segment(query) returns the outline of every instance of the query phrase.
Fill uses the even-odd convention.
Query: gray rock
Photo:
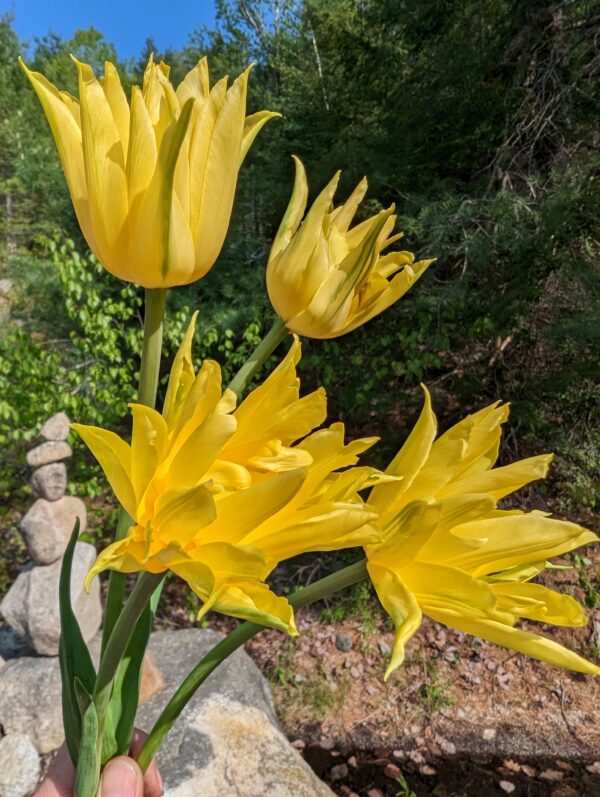
[[[13,281],[7,278],[2,278],[4,279],[0,279],[0,296],[7,296],[11,293],[13,288]]]
[[[47,440],[54,441],[59,441],[66,440],[70,430],[70,418],[63,412],[59,412],[54,415],[45,422],[40,432],[41,436]]]
[[[337,649],[343,652],[347,652],[351,650],[353,646],[353,642],[352,638],[348,635],[341,632],[337,632],[335,639],[335,645]]]
[[[40,774],[40,761],[38,753],[28,736],[21,734],[7,735],[0,739],[0,797],[27,797],[37,785]]]
[[[9,660],[0,671],[0,724],[6,734],[26,734],[40,753],[48,753],[58,748],[64,740],[62,721],[60,672],[58,658],[36,657],[22,657]]]
[[[65,494],[67,477],[66,467],[63,462],[44,465],[34,472],[31,479],[31,485],[35,495],[50,501],[55,501],[61,498]]]
[[[78,497],[64,496],[56,501],[51,501],[41,498],[34,503],[22,520],[20,525],[29,553],[37,564],[50,564],[60,558],[63,554],[73,529],[75,518],[80,517],[80,532],[85,530],[87,519],[85,504]]]
[[[158,754],[159,765],[165,782],[165,797],[311,797],[333,797],[330,789],[320,781],[287,740],[277,725],[269,686],[259,670],[244,652],[238,651],[216,670],[199,690],[178,719]],[[169,696],[193,667],[222,637],[209,630],[188,629],[153,633],[149,646],[166,680],[166,688],[148,701],[138,712],[137,725],[148,730],[158,717]]]
[[[57,462],[68,458],[72,456],[72,450],[70,445],[64,441],[46,441],[37,446],[29,451],[26,456],[27,463],[30,467],[35,468],[54,462]]]
[[[0,611],[7,623],[17,631],[38,654],[52,656],[57,655],[60,635],[60,622],[58,600],[58,585],[62,559],[50,565],[42,566],[30,566],[22,571],[0,604]],[[73,609],[81,627],[83,637],[87,640],[92,638],[100,626],[102,613],[98,578],[93,580],[89,595],[84,592],[84,579],[96,556],[95,548],[87,543],[77,543],[74,554],[71,584],[71,597]]]

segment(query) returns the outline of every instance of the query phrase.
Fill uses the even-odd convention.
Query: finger
[[[34,797],[72,797],[75,780],[75,773],[66,745],[63,744],[54,758],[46,776],[37,791],[35,792]]]
[[[162,778],[158,770],[156,759],[154,758],[144,774],[144,797],[161,797],[164,789]],[[136,757],[141,750],[148,735],[139,729],[135,729],[130,749],[130,753],[132,757]]]
[[[143,777],[140,768],[134,760],[124,756],[120,756],[108,761],[102,773],[100,785],[100,797],[144,797]]]

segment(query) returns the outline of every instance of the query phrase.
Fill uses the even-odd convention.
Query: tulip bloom
[[[265,110],[246,117],[247,69],[228,89],[226,77],[210,88],[206,57],[191,70],[176,89],[169,83],[169,66],[150,60],[144,73],[143,88],[133,87],[129,105],[114,64],[106,62],[104,76],[97,80],[90,66],[75,60],[79,75],[79,100],[53,86],[41,73],[32,72],[20,61],[43,106],[55,140],[80,227],[92,251],[107,270],[119,278],[150,288],[162,288],[191,283],[206,274],[218,257],[228,228],[239,168],[256,135],[268,120],[279,115]]]
[[[296,168],[295,184],[290,202],[271,249],[267,270],[267,288],[272,305],[289,330],[301,335],[316,338],[333,338],[350,332],[380,313],[402,297],[423,274],[433,260],[415,262],[412,253],[404,251],[382,254],[383,250],[401,238],[403,234],[391,235],[396,219],[394,205],[350,229],[351,222],[366,192],[367,182],[364,178],[342,206],[334,208],[332,203],[340,175],[339,171],[320,194],[301,223],[307,205],[308,189],[305,170],[300,160],[294,157]]]
[[[112,432],[96,427],[72,424],[100,463],[119,501],[135,521],[125,538],[102,550],[87,579],[106,569],[133,572],[144,570],[157,573],[169,570],[181,576],[204,602],[201,614],[209,608],[295,633],[293,611],[285,598],[274,595],[264,581],[278,562],[304,552],[362,545],[379,539],[379,533],[369,524],[376,514],[359,499],[356,491],[377,482],[378,472],[368,467],[354,467],[360,454],[375,442],[374,438],[345,443],[342,423],[311,433],[325,419],[326,399],[322,388],[300,399],[295,367],[301,354],[298,340],[276,370],[236,408],[236,395],[229,390],[222,391],[219,365],[206,360],[196,375],[190,353],[194,327],[193,320],[172,368],[162,415],[146,406],[132,404],[133,426],[131,446]]]
[[[547,560],[597,540],[596,535],[572,523],[557,520],[539,512],[504,511],[497,508],[497,501],[533,480],[544,477],[552,457],[545,454],[493,469],[500,443],[501,425],[508,417],[508,407],[495,404],[465,418],[434,442],[437,425],[426,390],[424,410],[410,436],[385,473],[399,480],[375,486],[367,503],[380,514],[377,522],[384,538],[381,542],[366,546],[368,569],[381,602],[396,625],[396,641],[386,677],[403,661],[405,644],[419,627],[423,613],[443,624],[550,663],[586,673],[600,674],[599,667],[548,638],[514,627],[520,618],[564,626],[584,626],[587,621],[583,608],[572,598],[530,581],[550,565]]]

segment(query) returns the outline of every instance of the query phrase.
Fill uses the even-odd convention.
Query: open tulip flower
[[[87,579],[106,568],[124,572],[147,571],[158,573],[169,570],[181,576],[204,602],[202,614],[210,608],[296,633],[292,609],[285,598],[274,595],[263,581],[278,562],[304,552],[362,545],[379,539],[379,534],[370,523],[376,515],[357,495],[357,491],[378,481],[377,470],[355,466],[359,454],[376,442],[372,437],[345,444],[342,423],[312,432],[326,417],[326,397],[322,388],[300,399],[295,367],[300,357],[300,345],[296,338],[287,356],[268,378],[237,407],[235,393],[222,389],[219,365],[206,360],[196,375],[190,353],[195,325],[192,321],[172,368],[162,415],[146,406],[132,404],[133,426],[131,446],[111,431],[78,424],[72,425],[99,461],[117,497],[135,522],[126,536],[101,552]]]
[[[425,407],[409,439],[385,472],[399,480],[375,486],[367,503],[378,512],[383,541],[366,546],[369,573],[382,603],[396,625],[396,641],[386,677],[403,661],[405,644],[421,624],[422,613],[446,625],[556,665],[587,673],[600,674],[599,667],[550,639],[515,627],[520,618],[565,626],[583,626],[587,621],[583,608],[572,598],[530,581],[548,566],[547,560],[597,540],[596,535],[572,523],[553,519],[542,513],[497,509],[497,501],[533,480],[544,477],[552,457],[545,454],[493,469],[499,450],[501,426],[508,416],[508,407],[495,404],[465,418],[435,441],[437,422],[431,408],[429,394],[425,391]]]
[[[80,227],[92,251],[107,270],[119,278],[150,288],[162,288],[191,283],[206,274],[219,255],[229,223],[239,168],[257,133],[268,120],[280,114],[263,111],[246,117],[247,69],[228,89],[226,77],[210,88],[207,59],[200,60],[175,89],[169,81],[169,66],[154,63],[151,57],[144,74],[143,88],[133,87],[129,105],[114,64],[106,62],[104,76],[97,80],[91,67],[74,59],[79,73],[79,100],[57,89],[42,74],[31,71],[21,62],[42,104],[54,136]]]
[[[352,331],[386,309],[404,295],[421,276],[433,260],[423,260],[415,263],[413,255],[408,251],[381,253],[400,238],[403,234],[391,235],[396,221],[393,206],[350,228],[354,216],[367,190],[367,182],[364,178],[343,205],[334,209],[333,200],[340,176],[339,171],[319,195],[303,220],[308,196],[306,173],[300,160],[295,157],[296,171],[295,184],[290,202],[271,249],[267,270],[267,288],[272,305],[288,329],[300,335],[315,338],[334,338]]]

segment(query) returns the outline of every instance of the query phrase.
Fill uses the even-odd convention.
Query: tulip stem
[[[188,702],[206,679],[225,659],[246,642],[266,627],[252,622],[244,622],[235,629],[212,649],[191,671],[173,695],[153,727],[144,745],[137,758],[138,763],[143,771],[147,769],[160,744]],[[328,597],[335,593],[367,578],[366,559],[337,571],[289,596],[289,602],[295,610],[312,603]]]
[[[289,332],[282,320],[277,317],[268,333],[261,341],[254,350],[248,359],[241,367],[230,383],[228,387],[236,393],[239,399],[243,393],[248,384],[254,376],[261,368],[272,353],[285,338]]]
[[[166,303],[166,289],[159,288],[151,289],[146,288],[145,293],[145,308],[143,346],[142,352],[138,396],[139,403],[154,408],[156,401],[161,358],[163,333],[163,322]]]

